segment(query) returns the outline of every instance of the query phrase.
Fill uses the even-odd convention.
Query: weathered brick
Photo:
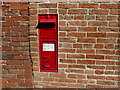
[[[89,21],[88,25],[89,24],[91,26],[107,26],[108,23],[105,21]]]
[[[58,8],[77,8],[77,3],[60,3],[59,5],[58,3]]]
[[[92,9],[94,10],[90,10],[89,13],[92,14],[104,14],[102,15],[107,14],[108,14],[109,10],[101,9]]]
[[[68,35],[70,37],[86,37],[86,33],[82,33],[74,32],[69,32]]]
[[[68,14],[86,14],[87,12],[87,10],[83,9],[69,9],[68,12]]]
[[[86,58],[95,59],[104,59],[104,55],[86,55]]]
[[[79,6],[81,8],[97,8],[98,6],[98,4],[92,3],[80,3]]]
[[[106,3],[108,4],[100,4],[100,8],[105,8],[105,9],[109,8],[112,9],[117,9],[119,5],[120,4],[115,3],[117,4],[110,4]]]
[[[95,43],[96,41],[96,39],[92,38],[78,38],[78,42],[85,43]]]
[[[39,4],[39,8],[57,8],[57,4],[55,3],[48,3],[44,4]]]
[[[95,27],[79,27],[78,30],[81,31],[89,32],[93,32],[97,31],[97,28]]]

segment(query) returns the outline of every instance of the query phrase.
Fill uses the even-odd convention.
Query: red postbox
[[[40,71],[47,72],[57,72],[58,70],[58,15],[56,14],[39,14],[38,17],[38,26],[36,26],[40,29],[38,29],[39,35],[39,42],[40,58]]]

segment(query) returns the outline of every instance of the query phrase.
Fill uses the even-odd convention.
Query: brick
[[[77,80],[77,78],[81,79],[85,79],[87,77],[85,75],[79,74],[68,74],[68,78],[76,78]]]
[[[105,37],[106,37],[106,33],[87,33],[87,37],[102,37],[100,38]]]
[[[62,77],[66,77],[66,74],[60,73],[55,74],[57,73],[52,73],[51,72],[50,77],[58,77],[58,78]]]
[[[112,81],[97,81],[98,84],[105,85],[115,85],[116,83]]]
[[[68,68],[78,68],[85,69],[85,65],[68,65]]]
[[[14,87],[18,85],[15,83],[5,83],[4,82],[3,87]]]
[[[93,48],[93,44],[83,44],[83,48]]]
[[[105,21],[90,21],[89,20],[88,25],[93,26],[107,26],[108,23]]]
[[[109,26],[114,26],[119,27],[119,22],[117,21],[111,21],[110,23],[109,21]]]
[[[71,79],[63,78],[65,79],[61,78],[60,77],[59,82],[63,82],[72,83],[76,83],[76,80],[75,79]]]
[[[67,68],[67,65],[65,64],[59,64],[59,68]]]
[[[91,49],[77,49],[77,53],[95,53],[95,50]]]
[[[68,27],[64,26],[66,27],[60,27],[59,30],[62,31],[76,31],[78,29],[75,27]]]
[[[58,8],[77,8],[77,3],[60,3],[59,5],[58,3]]]
[[[24,41],[22,42],[27,41],[28,41],[28,37],[12,37],[12,41],[17,41],[15,42]]]
[[[117,66],[108,66],[107,65],[106,70],[118,70],[120,68]],[[113,65],[114,65],[114,64],[113,63]]]
[[[95,64],[95,60],[78,60],[77,63],[80,64]]]
[[[118,76],[114,77],[116,76],[108,76],[107,75],[106,80],[119,80]]]
[[[8,10],[10,7],[9,3],[8,5],[4,5],[2,6],[2,10]]]
[[[56,78],[45,77],[41,79],[43,80],[41,81],[60,81],[58,80],[60,79]]]
[[[32,9],[33,8],[37,8],[37,4],[29,4],[29,8]]]
[[[97,50],[96,53],[99,54],[115,54],[115,50]]]
[[[63,18],[66,20],[70,20],[74,19],[74,15],[65,15]]]
[[[93,38],[78,38],[78,42],[85,43],[95,43],[97,41]]]
[[[110,10],[110,14],[116,15],[120,14],[120,10],[112,9]]]
[[[59,32],[59,37],[63,37],[67,36],[67,33],[65,32]]]
[[[15,15],[19,15],[19,11],[13,10],[9,11],[3,11],[2,14],[6,16]]]
[[[77,84],[68,84],[68,87],[73,87],[71,88],[75,87],[76,89],[76,87],[81,88],[85,88],[85,85]]]
[[[65,21],[59,21],[59,25],[62,26],[66,26],[67,24],[67,22]]]
[[[83,15],[76,15],[75,18],[77,20],[84,20],[85,18],[85,16]]]
[[[95,70],[95,74],[104,74],[104,71],[102,70]]]
[[[117,4],[109,4],[105,3],[107,4],[100,4],[100,8],[109,9],[107,8],[112,9],[117,9],[119,5],[120,4],[115,3]]]
[[[69,20],[68,25],[79,26],[77,25],[82,26],[86,26],[87,24],[87,22],[85,21],[70,21]]]
[[[67,14],[67,12],[68,14],[67,9],[60,9],[58,10],[59,14]]]
[[[80,80],[82,79],[78,80],[78,83],[84,84],[88,83],[87,84],[89,83],[90,84],[95,84],[95,80]]]
[[[67,58],[84,58],[84,55],[80,54],[67,54]]]
[[[12,49],[12,47],[2,47],[2,50],[5,51],[11,51]]]
[[[97,8],[98,6],[98,4],[90,3],[80,3],[79,6],[81,8]]]
[[[76,42],[76,39],[74,38],[59,38],[59,41],[62,42]]]
[[[67,2],[67,0],[60,0],[62,1],[56,0],[50,0],[50,2]]]
[[[96,61],[96,64],[101,65],[115,65],[115,61]]]
[[[70,43],[64,43],[63,42],[62,47],[67,48],[72,48],[74,46]]]
[[[88,65],[87,68],[94,69],[103,69],[101,70],[105,69],[105,66],[101,66],[93,65]]]
[[[16,21],[28,21],[29,19],[29,17],[27,16],[13,16],[12,15],[11,20]]]
[[[120,36],[120,33],[107,33],[107,37],[112,37],[110,38],[116,37],[116,38]]]
[[[17,79],[13,78],[15,79],[11,78],[13,79],[9,78],[10,79],[4,78],[3,81],[4,82],[14,83],[19,82],[24,82],[24,80],[22,79]]]
[[[75,48],[82,48],[82,44],[74,43],[73,46]]]
[[[37,24],[37,21],[29,21],[29,25],[34,26]]]
[[[57,57],[61,58],[65,58],[65,54],[62,53],[57,55],[59,56]]]
[[[68,59],[60,59],[60,62],[65,63],[76,63],[76,60]]]
[[[71,53],[75,53],[75,49],[59,49],[59,52]]]
[[[110,43],[111,44],[116,43],[116,39],[97,39],[97,42],[100,43]]]
[[[98,76],[92,75],[88,75],[87,78],[90,79],[105,79],[105,76]]]
[[[109,11],[104,9],[93,9],[88,12],[91,14],[108,14]]]
[[[86,33],[73,32],[69,32],[68,35],[68,37],[86,37]]]
[[[86,58],[95,59],[104,59],[104,55],[86,55]]]
[[[36,42],[30,42],[30,46],[35,47],[39,46],[38,45],[38,43]]]
[[[17,51],[10,51],[8,52],[8,51],[3,53],[6,55],[21,55],[21,52]]]
[[[85,87],[90,88],[103,88],[103,86],[97,85],[88,85]]]
[[[97,18],[95,19],[100,20],[106,20],[108,18],[106,16],[100,15],[95,17]]]
[[[108,75],[108,74],[113,75],[115,74],[114,71],[105,71],[105,74]]]
[[[102,44],[96,44],[95,43],[94,48],[103,48],[105,46]]]
[[[95,15],[85,15],[85,19],[88,20],[95,20]]]
[[[81,31],[89,32],[93,32],[97,31],[97,28],[95,27],[78,27],[78,30]]]
[[[37,12],[41,14],[47,14],[48,10],[49,9],[41,9]],[[37,13],[33,13],[36,14],[37,14]]]
[[[57,8],[57,4],[55,3],[48,3],[44,4],[39,4],[39,8]]]
[[[19,22],[2,22],[2,26],[19,26]]]
[[[29,28],[27,26],[23,26],[21,27],[11,27],[11,30],[14,31],[28,31]]]
[[[94,70],[85,70],[85,74],[94,74]]]
[[[87,10],[83,9],[69,9],[68,12],[68,14],[86,14],[87,12]]]
[[[65,83],[60,83],[54,82],[56,83],[52,82],[51,81],[50,85],[61,86],[67,86],[67,84]]]
[[[29,58],[29,56],[14,56],[14,59],[19,60],[28,60]]]
[[[70,69],[66,69],[66,72],[71,73],[78,73],[81,74],[79,73],[83,74],[85,72],[82,70]]]
[[[28,5],[24,5],[12,4],[11,7],[12,10],[27,10],[28,9]]]
[[[114,44],[106,44],[105,47],[107,49],[114,49]]]
[[[29,10],[29,14],[37,14],[37,10],[33,10],[35,9],[31,10],[33,9]]]
[[[52,13],[57,13],[57,9],[49,9],[49,12]]]
[[[99,30],[97,31],[104,32],[118,32],[120,30],[118,28],[114,28],[110,27],[106,28],[105,27],[101,27],[97,29]]]
[[[107,16],[107,20],[117,20],[119,18],[116,16],[109,15],[111,16]]]
[[[19,83],[18,86],[23,86],[28,87],[32,86],[32,83],[27,83],[23,82],[25,83]]]

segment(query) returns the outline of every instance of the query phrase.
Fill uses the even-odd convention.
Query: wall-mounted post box
[[[56,14],[39,14],[38,17],[38,27],[37,25],[39,36],[39,42],[40,58],[40,71],[47,72],[57,72],[58,70],[58,15]]]

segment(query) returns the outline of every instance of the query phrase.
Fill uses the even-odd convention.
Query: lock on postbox
[[[40,71],[45,72],[57,72],[58,70],[58,15],[56,14],[39,14],[38,17],[38,25],[37,25],[39,36],[39,42],[40,58]]]

